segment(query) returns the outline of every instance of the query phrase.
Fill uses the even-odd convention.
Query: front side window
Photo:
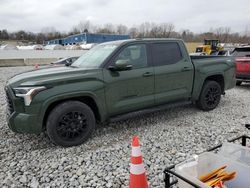
[[[147,64],[147,60],[146,45],[144,44],[138,44],[134,45],[131,45],[123,49],[120,53],[116,58],[115,61],[120,60],[126,60],[133,66],[133,70],[134,69],[140,68],[147,67],[148,63]]]
[[[160,66],[172,64],[176,63],[183,59],[180,48],[179,47],[178,43],[174,42],[169,42],[167,43],[159,43],[153,44],[152,49],[153,58],[153,62],[155,66]]]

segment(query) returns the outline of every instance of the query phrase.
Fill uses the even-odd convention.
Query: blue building
[[[106,34],[100,34],[86,33],[82,33],[80,34],[72,35],[64,38],[47,41],[43,42],[47,45],[57,44],[64,45],[69,45],[83,43],[87,44],[88,43],[100,43],[112,41],[119,40],[123,40],[128,39],[131,37],[128,35],[124,35]]]

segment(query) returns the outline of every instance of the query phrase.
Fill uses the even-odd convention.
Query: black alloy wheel
[[[222,89],[219,83],[215,81],[211,81],[209,80],[204,83],[202,90],[200,94],[199,100],[197,102],[197,106],[201,109],[205,111],[213,110],[213,109],[217,107],[220,101],[222,92]]]
[[[206,105],[210,108],[215,108],[220,100],[221,93],[220,88],[219,88],[215,85],[216,86],[211,86],[207,91],[206,95],[205,96]]]
[[[86,131],[87,125],[87,121],[86,117],[82,112],[78,111],[72,111],[74,112],[69,112],[63,115],[58,121],[56,125],[56,130],[58,134],[59,135],[66,140],[71,141],[72,141],[79,138],[83,136]]]
[[[50,113],[48,117],[46,126],[48,135],[52,142],[56,144],[64,147],[68,147],[82,144],[85,141],[90,137],[93,132],[95,128],[95,117],[93,112],[90,107],[83,103],[79,101],[66,101],[56,106]]]

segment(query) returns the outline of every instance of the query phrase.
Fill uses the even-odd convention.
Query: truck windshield
[[[98,45],[91,49],[87,52],[84,54],[71,65],[75,67],[90,68],[99,68],[100,66],[109,55],[117,48],[118,44],[100,44],[102,45]]]

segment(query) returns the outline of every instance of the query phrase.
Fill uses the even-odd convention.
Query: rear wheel
[[[209,80],[204,83],[202,90],[200,94],[199,100],[197,102],[197,106],[201,109],[205,111],[213,110],[213,109],[217,107],[220,101],[222,92],[221,87],[219,83],[215,81],[211,81]]]
[[[236,85],[239,86],[242,84],[242,81],[236,81]]]
[[[60,104],[55,107],[50,113],[48,117],[47,122],[46,129],[47,127],[47,133],[52,142],[58,145],[65,147],[73,146],[81,144],[90,137],[91,133],[95,130],[95,118],[93,113],[90,107],[83,103],[78,101],[68,101]]]

